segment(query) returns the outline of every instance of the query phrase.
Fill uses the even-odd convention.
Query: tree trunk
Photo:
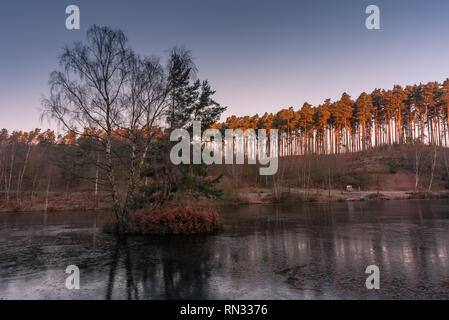
[[[47,182],[46,192],[45,201],[45,209],[44,209],[47,214],[49,198],[49,194],[51,182],[51,171],[52,173],[51,167],[49,173],[49,174]]]
[[[418,145],[416,145],[415,148],[415,183],[414,190],[416,193],[418,189],[419,179],[419,163],[420,161],[418,153]]]
[[[22,189],[24,176],[26,170],[29,157],[31,151],[31,147],[29,144],[28,147],[25,159],[24,164],[20,173],[17,184],[17,191],[16,198],[19,203],[21,199],[20,194]]]
[[[431,190],[432,185],[433,181],[435,168],[436,164],[437,148],[436,143],[434,146],[433,162],[432,163],[431,175],[429,184],[428,188],[428,192],[432,191]]]
[[[7,205],[9,204],[11,187],[12,183],[12,178],[14,165],[15,157],[15,152],[16,150],[14,146],[12,146],[11,155],[10,169],[8,182],[6,190],[6,201]]]
[[[95,187],[94,202],[94,206],[96,210],[98,207],[98,191],[99,173],[99,163],[100,159],[99,155],[99,151],[97,151],[96,167],[95,182]]]
[[[115,175],[113,161],[111,151],[112,147],[112,143],[110,133],[108,133],[106,144],[106,150],[107,170],[108,178],[111,189],[111,193],[113,204],[113,210],[118,222],[119,226],[119,231],[121,234],[124,230],[123,212],[121,208],[115,179]]]

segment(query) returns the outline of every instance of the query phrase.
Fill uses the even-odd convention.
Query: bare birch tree
[[[60,64],[63,70],[52,72],[50,79],[50,97],[43,100],[43,115],[55,120],[67,131],[86,134],[86,128],[90,129],[91,137],[101,147],[98,151],[105,155],[97,159],[104,159],[103,163],[96,163],[106,171],[113,204],[113,209],[117,219],[120,233],[125,231],[129,209],[132,203],[136,188],[141,178],[141,170],[149,151],[154,132],[154,128],[162,118],[167,106],[166,99],[168,90],[164,73],[164,69],[157,58],[140,58],[131,50],[123,32],[106,27],[92,26],[87,32],[87,41],[83,43],[78,42],[70,47],[65,47],[60,58]],[[127,186],[124,191],[118,189],[118,163],[126,167]],[[114,141],[119,140],[127,146],[128,150],[125,154],[117,152]]]

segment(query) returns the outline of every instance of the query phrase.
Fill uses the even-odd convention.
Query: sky
[[[122,29],[127,36],[133,49],[140,55],[166,56],[167,50],[174,46],[183,46],[191,50],[198,68],[199,78],[208,80],[216,91],[215,100],[228,107],[222,119],[233,114],[240,116],[276,112],[282,108],[293,107],[298,110],[306,101],[316,106],[327,98],[338,99],[344,91],[355,98],[363,91],[369,92],[376,88],[392,88],[394,84],[404,85],[432,81],[442,81],[449,76],[449,1],[357,0],[324,1],[276,0],[156,0],[140,1],[90,0],[84,1],[68,0],[2,0],[0,6],[0,128],[27,130],[35,128],[56,128],[55,124],[40,120],[41,99],[49,94],[48,81],[50,73],[59,68],[57,59],[63,46],[85,38],[86,29],[93,24],[104,25]],[[81,14],[81,30],[67,30],[65,26],[66,17],[65,8],[72,4],[79,6]],[[365,9],[370,3],[380,7],[380,30],[368,30],[365,26]]]

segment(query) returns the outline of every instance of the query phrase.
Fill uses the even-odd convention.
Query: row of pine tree
[[[278,129],[280,138],[279,147],[280,155],[299,155],[315,153],[322,154],[348,152],[356,152],[387,144],[399,144],[419,142],[434,145],[447,146],[449,142],[449,78],[442,83],[434,82],[403,87],[396,85],[390,90],[376,89],[369,93],[364,92],[354,101],[347,93],[343,93],[338,102],[328,99],[316,107],[306,102],[297,112],[293,107],[281,109],[277,114],[266,113],[262,116],[257,115],[240,117],[234,116],[228,117],[225,122],[217,126],[223,129]]]

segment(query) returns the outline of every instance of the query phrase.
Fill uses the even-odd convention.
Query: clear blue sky
[[[300,107],[306,101],[316,105],[326,98],[337,99],[344,90],[355,98],[363,91],[370,91],[376,87],[389,88],[396,84],[404,85],[430,81],[441,81],[449,76],[449,1],[353,0],[326,1],[274,0],[184,0],[125,1],[101,0],[90,1],[40,0],[1,0],[0,8],[0,128],[29,130],[35,127],[49,128],[49,123],[39,121],[40,98],[48,93],[47,82],[51,71],[57,68],[57,59],[63,45],[84,39],[86,30],[91,24],[107,25],[124,30],[133,48],[141,55],[164,55],[165,51],[175,45],[182,45],[192,50],[202,78],[208,78],[217,92],[216,100],[229,107],[224,117],[234,114],[240,115],[278,111],[282,107]],[[70,4],[79,5],[81,12],[81,31],[69,31],[65,29],[65,7]],[[381,30],[366,30],[365,25],[365,8],[370,4],[379,5],[381,13]]]

